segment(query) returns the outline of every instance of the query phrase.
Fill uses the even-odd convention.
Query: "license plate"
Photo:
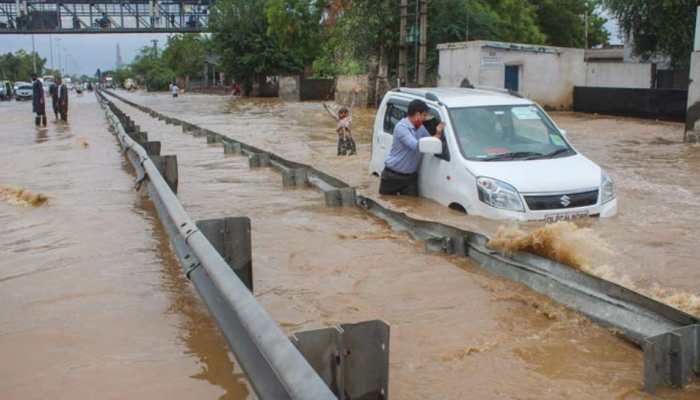
[[[590,216],[586,210],[582,212],[575,212],[565,213],[549,214],[545,215],[545,223],[552,223],[560,221],[570,221],[584,218]]]

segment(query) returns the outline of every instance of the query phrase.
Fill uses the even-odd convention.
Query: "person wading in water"
[[[36,72],[31,74],[31,79],[33,83],[32,87],[33,91],[32,103],[33,109],[33,113],[35,113],[35,125],[38,126],[43,125],[45,128],[47,125],[47,121],[45,109],[45,102],[43,86],[42,82],[38,80]]]
[[[394,128],[392,146],[385,162],[385,167],[382,173],[379,191],[381,195],[400,195],[419,196],[418,181],[418,170],[420,165],[421,155],[418,144],[420,138],[432,136],[423,124],[429,117],[428,107],[426,103],[420,100],[414,100],[409,103],[407,116],[398,122]],[[444,123],[440,122],[436,127],[434,137],[441,139],[443,134]]]

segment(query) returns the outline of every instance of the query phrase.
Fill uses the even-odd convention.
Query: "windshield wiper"
[[[571,150],[568,148],[560,148],[558,149],[553,151],[549,153],[542,155],[542,154],[528,158],[529,159],[539,159],[552,158],[556,156],[562,154],[567,153]]]
[[[525,159],[531,157],[541,157],[545,155],[536,152],[524,151],[520,151],[518,152],[511,152],[498,154],[487,157],[480,160],[481,161],[500,161],[504,160]]]

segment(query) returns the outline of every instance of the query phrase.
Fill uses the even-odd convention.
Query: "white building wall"
[[[586,63],[586,73],[585,86],[592,87],[640,88],[651,88],[653,80],[653,64],[623,63]]]
[[[479,78],[480,46],[475,46],[468,43],[451,43],[449,44],[439,45],[438,86],[449,87],[459,87],[463,79],[467,78],[472,84],[476,84]]]
[[[584,50],[543,46],[517,45],[512,49],[502,48],[511,44],[482,41],[438,45],[440,56],[438,86],[458,86],[465,77],[473,84],[500,88],[504,87],[506,65],[516,65],[520,66],[519,89],[520,93],[546,107],[557,109],[570,109],[573,104],[573,86],[585,84]]]

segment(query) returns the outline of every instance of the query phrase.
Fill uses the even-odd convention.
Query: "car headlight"
[[[477,188],[480,201],[490,206],[497,208],[516,211],[524,212],[524,207],[518,192],[514,187],[504,182],[495,179],[484,177],[479,177],[477,180]]]
[[[602,171],[601,176],[601,204],[604,204],[612,200],[616,197],[615,188],[614,182],[612,180],[605,171]]]

